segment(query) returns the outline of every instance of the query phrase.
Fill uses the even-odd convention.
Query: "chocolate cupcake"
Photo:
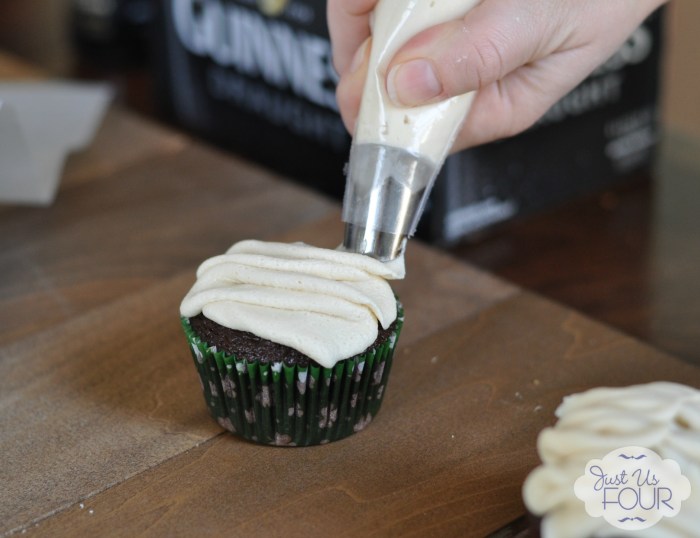
[[[313,247],[301,243],[291,244],[246,241],[235,244],[226,254],[206,260],[197,271],[197,281],[181,304],[181,320],[201,381],[207,408],[222,427],[253,442],[282,446],[307,446],[338,440],[363,429],[378,412],[386,387],[394,350],[403,321],[403,311],[385,279],[404,277],[402,264],[388,265],[365,256]]]

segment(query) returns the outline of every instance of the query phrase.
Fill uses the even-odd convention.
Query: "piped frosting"
[[[523,489],[524,500],[529,512],[542,517],[541,532],[543,538],[591,538],[619,536],[624,533],[608,524],[603,518],[592,518],[585,510],[584,503],[575,496],[574,484],[590,460],[601,458],[613,450],[628,446],[641,446],[652,450],[665,459],[673,459],[679,463],[682,472],[691,482],[691,494],[675,517],[663,519],[652,527],[632,533],[637,538],[686,538],[697,535],[700,528],[700,391],[690,387],[670,382],[656,382],[622,388],[598,388],[566,397],[556,411],[558,422],[554,427],[543,430],[538,439],[538,452],[543,463],[528,476]]]
[[[376,340],[379,325],[386,329],[397,317],[396,299],[386,279],[401,279],[405,273],[403,259],[387,264],[364,255],[315,247],[301,243],[290,244],[248,240],[234,244],[225,254],[208,259],[197,269],[197,281],[181,302],[180,315],[191,318],[200,313],[221,325],[233,329],[250,332],[258,336],[295,349],[326,367],[332,367],[340,360],[362,353]]]

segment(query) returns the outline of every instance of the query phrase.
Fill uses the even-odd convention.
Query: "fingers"
[[[515,135],[532,126],[557,101],[565,95],[586,76],[587,71],[579,73],[573,72],[567,67],[578,62],[585,61],[586,49],[573,49],[573,50],[556,53],[542,60],[519,67],[504,78],[482,88],[476,93],[471,109],[451,150],[452,153],[474,146]],[[563,78],[560,73],[568,73]]]
[[[369,16],[378,0],[327,0],[327,19],[330,36],[333,44],[333,62],[337,72],[343,74],[348,68],[352,58],[358,48],[370,34],[369,21]]]
[[[483,83],[477,92],[470,111],[451,151],[455,152],[470,147],[515,135],[529,128],[553,105],[579,84],[598,66],[613,54],[633,31],[664,0],[649,0],[625,6],[623,1],[609,4],[604,0],[577,4],[582,9],[572,18],[576,23],[572,30],[558,36],[553,42],[541,44],[533,59],[518,66],[503,77],[490,83]],[[554,51],[547,50],[554,45]]]
[[[650,12],[664,0],[542,0],[484,0],[460,19],[433,27],[409,40],[395,56],[387,71],[386,87],[388,96],[399,106],[414,106],[438,101],[456,95],[477,90],[474,102],[453,151],[516,134],[529,127],[553,105],[615,51]],[[366,14],[349,16],[357,24],[351,32],[350,25],[336,30],[349,50],[340,51],[338,62],[343,68],[337,94],[339,107],[348,130],[353,133],[367,70],[368,50],[363,48],[352,60],[352,55],[365,32]],[[338,9],[342,5],[348,15],[347,5],[365,8],[376,3],[372,0],[329,0],[329,8]]]
[[[558,13],[560,0],[540,0],[535,8],[521,0],[484,0],[461,19],[435,26],[409,40],[393,59],[387,71],[386,89],[389,96],[398,106],[414,106],[437,101],[490,85],[521,65],[546,55],[561,45],[566,38],[565,25],[551,12],[548,17],[542,16],[543,10]],[[366,72],[366,64],[356,71],[351,72],[344,71],[337,92],[338,103],[346,126],[353,134]],[[344,60],[346,66],[351,60]]]
[[[437,101],[490,84],[518,66],[548,53],[560,44],[551,39],[549,48],[541,45],[542,35],[563,34],[553,17],[541,17],[540,11],[529,7],[530,3],[519,0],[484,0],[461,19],[435,26],[409,40],[396,55],[389,66],[386,86],[389,97],[399,106],[413,106]],[[337,92],[338,103],[346,126],[353,132],[366,72],[366,65],[352,72],[344,71]],[[556,6],[562,0],[541,0],[547,3]]]
[[[561,46],[568,36],[567,26],[560,21],[561,2],[550,1],[534,3],[515,0],[485,0],[461,19],[433,27],[411,39],[397,54],[389,66],[387,80],[387,92],[396,104],[402,106],[415,106],[429,103],[482,88],[502,78],[520,66],[544,57]]]

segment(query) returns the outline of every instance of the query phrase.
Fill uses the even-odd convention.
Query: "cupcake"
[[[528,476],[523,487],[524,502],[534,521],[540,536],[544,538],[588,538],[632,536],[643,538],[688,538],[700,536],[700,390],[666,381],[620,388],[598,388],[566,397],[556,411],[558,420],[554,427],[543,430],[538,439],[538,453],[543,463]],[[621,530],[603,518],[591,516],[576,492],[577,480],[586,473],[591,460],[601,460],[591,483],[598,482],[595,477],[605,472],[609,491],[605,494],[609,507],[625,506],[625,510],[632,510],[636,494],[647,506],[637,513],[627,512],[630,516],[642,514],[652,526],[638,530]],[[680,487],[672,491],[659,479],[658,502],[654,506],[653,487],[658,468],[645,464],[652,472],[647,475],[642,463],[635,467],[634,461],[650,461],[656,454],[661,459],[675,461],[690,487],[690,495]],[[653,511],[671,496],[676,515],[654,522]],[[631,460],[633,470],[641,469],[640,473],[630,472],[621,480],[622,473],[611,473],[609,462]],[[627,491],[622,503],[621,491],[626,487],[637,488],[640,484],[648,489],[639,492]],[[613,512],[608,517],[621,523],[624,518]],[[587,493],[593,488],[585,482],[579,485]],[[599,501],[600,497],[595,497],[598,507],[604,506]],[[646,449],[656,453],[645,455]]]
[[[338,440],[365,428],[377,414],[384,396],[394,351],[403,320],[402,308],[386,279],[404,278],[403,261],[387,264],[363,255],[319,248],[300,243],[291,244],[251,241],[235,243],[225,254],[207,260],[197,269],[197,280],[182,302],[180,309],[181,320],[201,382],[207,407],[219,424],[235,434],[254,442],[282,446],[307,446]]]

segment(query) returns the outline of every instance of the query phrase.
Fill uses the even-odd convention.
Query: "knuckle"
[[[477,88],[481,88],[486,85],[499,80],[504,76],[504,48],[501,42],[493,37],[487,36],[473,43],[470,57],[469,66],[472,71],[472,75],[477,84]]]

